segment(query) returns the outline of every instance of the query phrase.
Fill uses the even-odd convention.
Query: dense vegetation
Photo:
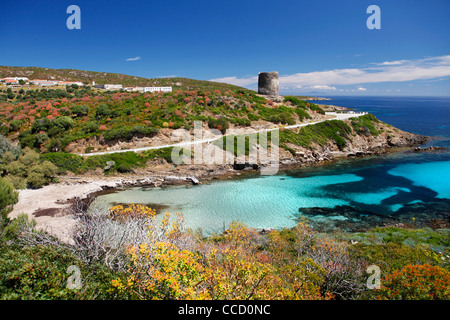
[[[99,91],[88,87],[69,86],[59,89],[34,89],[14,91],[10,88],[4,89],[3,101],[0,106],[0,173],[17,188],[38,187],[56,180],[56,174],[63,174],[69,171],[78,174],[105,168],[104,173],[125,173],[139,167],[144,167],[147,161],[160,157],[171,163],[170,155],[171,149],[156,150],[138,155],[130,152],[111,155],[95,156],[84,159],[72,153],[80,142],[92,141],[97,147],[87,146],[80,152],[87,153],[103,151],[109,146],[121,141],[125,142],[144,137],[154,137],[161,130],[183,128],[190,131],[196,121],[201,121],[210,127],[225,133],[231,126],[246,127],[259,120],[279,125],[290,125],[312,119],[314,113],[324,114],[323,110],[317,106],[294,97],[286,97],[285,102],[278,104],[257,95],[252,91],[230,86],[224,92],[217,89],[210,91],[204,83],[198,83],[198,90],[180,90],[169,93],[134,93],[119,91]]]
[[[95,155],[85,158],[79,155],[64,153],[46,153],[41,155],[40,158],[43,162],[48,161],[57,166],[59,174],[65,174],[69,171],[78,174],[85,173],[90,170],[94,171],[98,168],[106,168],[108,162],[115,162],[107,169],[105,169],[105,173],[110,173],[119,172],[123,173],[132,171],[132,168],[142,167],[146,165],[147,161],[159,158],[165,159],[168,163],[172,163],[171,154],[173,148],[164,148],[160,149],[150,150],[140,153],[130,152],[116,153],[101,155]]]
[[[280,131],[280,144],[290,142],[305,147],[311,147],[311,143],[314,142],[322,146],[330,140],[334,142],[341,151],[345,147],[347,140],[352,131],[350,127],[345,122],[338,120],[329,120],[331,121],[322,122],[317,124],[304,127],[297,133],[290,130],[284,130]]]
[[[394,227],[377,228],[365,233],[353,234],[342,233],[320,234],[312,230],[304,220],[295,227],[262,234],[236,221],[223,233],[203,239],[200,232],[185,229],[181,215],[156,219],[155,211],[145,206],[132,204],[128,207],[118,206],[111,208],[107,215],[78,216],[78,231],[73,245],[64,244],[41,231],[37,231],[27,218],[19,217],[2,226],[0,242],[0,298],[5,299],[449,299],[450,277],[448,258],[449,250],[448,243],[449,229],[405,229]],[[367,267],[374,264],[381,269],[381,287],[373,289],[367,287],[368,276]],[[82,287],[73,289],[67,286],[69,275],[68,267],[75,265],[81,270]],[[404,236],[410,234],[421,244],[404,242]],[[105,230],[109,230],[109,236],[105,237]]]
[[[222,92],[218,90],[179,91],[161,94],[145,94],[122,92],[100,92],[89,89],[77,90],[72,94],[59,95],[60,89],[42,89],[38,91],[29,90],[0,105],[0,119],[4,124],[0,129],[1,134],[18,138],[22,147],[36,148],[43,152],[65,151],[71,142],[95,137],[106,141],[129,140],[134,137],[153,136],[162,128],[192,128],[194,121],[204,121],[211,127],[224,132],[230,125],[241,126],[250,126],[252,121],[263,120],[279,124],[292,124],[312,117],[306,110],[313,110],[313,104],[306,103],[309,107],[293,105],[289,107],[284,105],[275,106],[274,103],[245,90],[239,90]]]

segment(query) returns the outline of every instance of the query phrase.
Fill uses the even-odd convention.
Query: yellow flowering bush
[[[114,220],[122,221],[126,221],[127,219],[152,218],[156,215],[156,211],[144,205],[140,204],[131,204],[125,207],[122,205],[118,205],[110,208],[108,212],[109,217]]]
[[[320,272],[318,267],[311,267],[314,263],[299,262],[291,267],[276,265],[270,251],[259,250],[259,234],[238,222],[234,222],[221,238],[214,239],[213,244],[198,240],[192,233],[184,231],[182,215],[178,215],[170,224],[170,215],[166,214],[159,224],[149,224],[149,242],[129,247],[127,251],[130,259],[125,278],[112,281],[113,286],[122,293],[129,294],[132,298],[143,299],[237,299],[241,300],[252,299],[321,299],[319,287]]]

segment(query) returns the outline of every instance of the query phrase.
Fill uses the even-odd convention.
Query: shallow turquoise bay
[[[221,231],[234,220],[239,220],[251,227],[260,229],[294,227],[303,215],[312,220],[323,222],[356,222],[363,226],[368,223],[375,225],[382,223],[385,216],[396,220],[400,216],[405,221],[415,217],[425,220],[435,218],[446,219],[450,211],[450,151],[441,152],[427,152],[417,153],[410,151],[377,157],[339,161],[331,165],[318,168],[301,168],[280,173],[273,176],[259,176],[251,178],[217,181],[197,186],[178,186],[162,188],[133,188],[98,197],[95,204],[104,210],[114,204],[141,203],[157,208],[159,212],[183,212],[187,226],[194,229],[201,228],[205,235]],[[336,98],[331,104],[353,107],[358,111],[371,111],[381,120],[407,131],[440,137],[429,142],[425,147],[430,145],[450,147],[450,127],[447,122],[450,117],[450,99],[426,98],[378,98],[359,100],[352,98]],[[424,108],[427,108],[427,118],[420,118]]]

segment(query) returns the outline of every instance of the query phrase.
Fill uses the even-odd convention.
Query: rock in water
[[[260,72],[258,78],[258,93],[263,95],[274,96],[276,97],[279,96],[279,75],[277,71],[273,71],[275,72]]]

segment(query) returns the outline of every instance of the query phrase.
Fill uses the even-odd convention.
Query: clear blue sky
[[[258,71],[279,71],[281,93],[336,95],[450,95],[450,0],[351,0],[283,1],[249,0],[229,1],[201,0],[182,1],[48,0],[3,1],[0,5],[0,65],[68,68],[121,73],[151,78],[155,77],[176,76],[233,83],[255,89]],[[81,8],[81,30],[70,30],[66,27],[67,7],[74,4]],[[366,27],[367,7],[374,4],[381,8],[381,30],[370,30]]]

